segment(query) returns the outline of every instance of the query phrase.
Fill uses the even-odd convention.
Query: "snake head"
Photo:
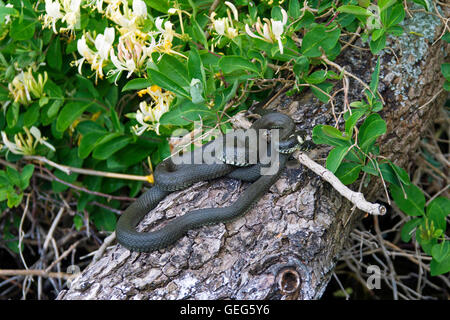
[[[307,131],[303,130],[299,130],[295,132],[294,132],[292,136],[293,136],[297,139],[298,143],[298,149],[302,151],[308,151],[315,148],[317,146],[311,141],[313,140],[308,139],[308,136]]]

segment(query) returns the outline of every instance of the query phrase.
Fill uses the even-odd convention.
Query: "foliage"
[[[112,231],[115,227],[116,215],[111,211],[93,206],[92,200],[116,210],[121,204],[93,193],[116,194],[127,190],[129,197],[137,196],[143,181],[107,178],[107,172],[124,172],[142,176],[146,171],[142,163],[147,157],[150,168],[169,156],[172,146],[169,139],[178,129],[194,130],[194,121],[201,121],[204,127],[230,129],[229,118],[267,95],[269,89],[284,81],[292,87],[291,94],[309,88],[320,101],[329,103],[335,79],[344,77],[328,68],[342,50],[340,38],[361,29],[361,39],[368,43],[373,55],[385,49],[387,37],[400,35],[404,29],[399,25],[405,17],[404,1],[382,0],[376,2],[351,0],[335,1],[255,1],[241,0],[221,2],[212,9],[213,0],[129,0],[48,0],[44,1],[12,0],[6,4],[0,0],[0,101],[2,105],[0,116],[0,129],[4,146],[0,153],[8,162],[19,162],[37,154],[55,163],[77,168],[87,168],[96,171],[96,175],[67,174],[50,166],[46,168],[58,179],[49,184],[53,192],[60,193],[74,185],[93,192],[78,192],[77,212],[86,211],[97,228]],[[380,156],[376,139],[386,133],[386,124],[378,113],[384,106],[377,91],[380,66],[378,62],[363,100],[352,102],[344,116],[345,130],[323,125],[315,126],[313,133],[314,142],[333,146],[325,165],[347,185],[355,182],[362,172],[382,178],[391,184],[390,191],[400,209],[405,210],[400,196],[414,188],[404,170]],[[427,206],[427,213],[415,214],[421,222],[406,224],[417,228],[416,237],[426,252],[433,255],[432,269],[436,274],[448,269],[449,256],[448,241],[443,241],[442,213],[435,213],[443,200],[436,199]],[[34,167],[27,164],[20,173],[10,167],[0,173],[1,209],[20,205]],[[294,75],[274,79],[279,65]],[[413,0],[430,11],[428,0]],[[448,89],[448,67],[445,63],[442,68]],[[80,229],[82,223],[76,214],[73,223]]]

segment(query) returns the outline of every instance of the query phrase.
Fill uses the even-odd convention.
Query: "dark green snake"
[[[269,189],[272,184],[277,181],[291,153],[296,149],[300,148],[304,149],[308,144],[301,145],[305,138],[295,131],[295,124],[291,118],[281,113],[274,112],[265,115],[256,121],[251,128],[256,129],[279,129],[279,163],[278,170],[272,175],[261,175],[262,165],[258,163],[250,166],[238,166],[228,163],[217,161],[212,164],[174,164],[171,158],[165,160],[156,167],[154,173],[155,185],[144,193],[123,212],[117,223],[116,234],[118,242],[130,250],[147,252],[166,247],[182,237],[188,230],[205,225],[231,221],[242,215],[252,207]],[[145,215],[172,191],[184,189],[196,182],[218,178],[222,176],[253,182],[234,203],[227,207],[219,208],[208,208],[191,211],[168,222],[165,226],[158,230],[145,233],[136,231],[136,227]],[[207,146],[206,145],[189,153],[193,157],[196,152],[204,152]],[[233,151],[225,149],[225,156]]]

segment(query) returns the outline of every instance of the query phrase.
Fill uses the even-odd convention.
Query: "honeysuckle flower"
[[[134,116],[139,124],[132,128],[136,135],[141,135],[147,130],[154,130],[159,136],[159,128],[160,124],[159,121],[161,117],[164,113],[168,112],[171,103],[175,95],[171,91],[162,92],[162,89],[158,85],[154,85],[144,90],[140,91],[140,95],[147,93],[152,97],[153,101],[149,104],[143,100],[139,105],[139,109]]]
[[[164,21],[164,29],[163,26],[163,19],[159,17],[155,20],[155,25],[157,29],[160,36],[159,41],[154,49],[163,53],[179,55],[187,59],[187,57],[180,53],[172,49],[172,44],[174,36],[176,35],[173,29],[173,24],[169,21]]]
[[[103,60],[107,60],[109,55],[110,50],[114,41],[115,35],[114,28],[105,28],[104,33],[105,34],[98,34],[94,42],[95,46],[102,61],[103,63]]]
[[[281,54],[283,54],[283,47],[281,37],[284,31],[284,27],[288,20],[288,16],[285,10],[281,8],[282,17],[281,21],[271,19],[263,18],[264,24],[260,21],[262,20],[258,17],[255,27],[259,35],[257,35],[253,32],[248,24],[245,25],[245,30],[247,34],[251,37],[259,39],[268,42],[273,43],[278,42],[279,49]]]
[[[147,15],[147,7],[144,1],[140,0],[133,0],[132,6],[133,12],[133,14],[137,17],[144,17],[144,19]]]
[[[51,23],[54,33],[57,33],[56,26],[56,22],[64,17],[60,10],[60,4],[58,0],[54,2],[50,0],[46,0],[45,3],[45,8],[46,14],[44,17],[44,27],[48,27]]]
[[[78,67],[78,71],[81,75],[81,69],[84,62],[85,61],[89,61],[87,62],[92,63],[94,60],[95,55],[94,51],[89,48],[87,44],[85,35],[83,35],[77,42],[77,49],[82,58],[76,61],[75,63]]]
[[[11,18],[9,14],[7,15],[5,15],[5,22],[3,23],[8,24],[10,21],[11,23]],[[9,3],[4,6],[7,8],[13,8],[13,5]]]
[[[14,134],[14,143],[8,140],[6,133],[2,131],[1,134],[3,142],[6,148],[11,152],[15,154],[29,155],[33,155],[38,144],[42,144],[53,151],[55,151],[55,149],[51,144],[47,142],[47,138],[41,136],[41,133],[39,129],[33,126],[29,129],[25,127],[24,128],[27,137],[24,137],[22,133]]]
[[[89,33],[82,36],[82,38],[77,41],[77,46],[78,52],[83,57],[75,62],[78,67],[79,74],[81,74],[82,65],[86,60],[91,66],[91,70],[94,70],[96,75],[96,82],[98,79],[98,77],[103,78],[103,68],[109,58],[109,54],[113,44],[115,36],[114,32],[114,28],[105,28],[104,34],[98,34],[93,42]],[[88,45],[86,39],[86,35],[94,44],[97,51],[90,49]]]
[[[8,86],[10,92],[14,98],[14,102],[18,102],[23,105],[27,105],[32,102],[32,98],[38,99],[44,96],[44,87],[49,75],[44,71],[44,76],[41,74],[37,74],[37,81],[32,73],[32,69],[30,67],[26,72],[22,71],[17,75],[16,75],[12,81]]]
[[[62,28],[71,30],[75,29],[75,26],[79,23],[80,19],[80,10],[81,0],[63,0],[63,6],[65,13],[64,17],[62,19],[63,22],[66,22],[67,26],[67,28]]]
[[[60,30],[69,30],[73,31],[80,21],[80,12],[81,0],[45,0],[45,14],[43,17],[44,23],[44,27],[49,27],[50,25],[55,33],[57,33],[56,26],[56,22],[59,20],[66,23],[66,27],[61,28]]]
[[[149,47],[141,45],[141,43],[130,37],[120,37],[118,47],[118,55],[116,56],[113,48],[110,52],[111,60],[116,69],[109,72],[108,75],[113,74],[117,74],[115,81],[116,82],[122,71],[128,71],[127,78],[129,78],[135,72],[139,73],[145,65],[145,60],[151,55],[152,49],[157,45],[153,37],[152,41]]]
[[[238,12],[235,6],[230,2],[226,1],[225,4],[232,10],[227,10],[227,17],[219,18],[216,19],[216,13],[214,12],[211,13],[210,18],[212,22],[212,26],[213,28],[219,36],[225,36],[232,39],[238,36],[238,30],[234,27],[233,20],[238,20]]]

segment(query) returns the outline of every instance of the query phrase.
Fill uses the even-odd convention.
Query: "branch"
[[[318,164],[309,158],[305,153],[299,152],[296,158],[300,163],[311,170],[318,175],[323,179],[331,184],[340,194],[346,198],[351,202],[359,209],[370,214],[375,215],[384,215],[386,212],[386,208],[382,205],[375,203],[371,203],[364,199],[364,195],[360,192],[355,192],[350,189],[343,184],[332,172]]]
[[[36,276],[48,278],[57,278],[68,279],[72,278],[77,274],[71,274],[59,272],[46,272],[45,270],[35,269],[25,269],[27,270],[19,269],[0,269],[0,276]]]
[[[146,176],[133,175],[99,171],[95,170],[72,167],[56,163],[42,156],[24,156],[23,159],[28,160],[32,160],[49,165],[62,171],[68,175],[72,173],[77,173],[87,175],[101,176],[111,178],[124,179],[131,180],[144,181],[152,183],[152,175]]]

